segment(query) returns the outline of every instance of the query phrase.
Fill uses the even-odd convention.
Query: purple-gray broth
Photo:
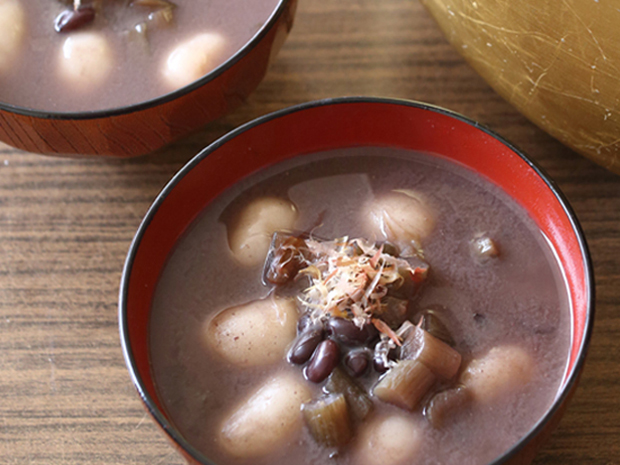
[[[524,389],[501,396],[499,403],[471,402],[455,410],[441,428],[433,427],[423,413],[426,399],[411,412],[373,398],[374,410],[370,419],[404,413],[421,429],[423,439],[416,453],[403,463],[411,464],[485,464],[500,456],[528,432],[553,403],[566,369],[570,338],[570,304],[564,279],[549,243],[525,211],[496,186],[467,169],[439,157],[397,149],[365,147],[323,152],[280,163],[242,180],[210,204],[179,241],[164,267],[153,299],[149,337],[153,377],[166,413],[181,434],[196,448],[216,464],[313,464],[317,463],[354,464],[359,462],[360,426],[356,424],[352,441],[337,450],[318,445],[305,425],[283,444],[268,454],[241,460],[227,455],[217,440],[223,422],[258,385],[278,373],[289,372],[307,384],[317,398],[325,382],[316,384],[303,379],[302,367],[289,363],[283,353],[281,361],[267,366],[241,369],[223,360],[203,343],[205,323],[226,308],[266,297],[273,288],[262,284],[262,265],[244,269],[232,257],[228,243],[226,221],[253,198],[275,196],[290,200],[300,212],[295,228],[329,240],[342,236],[374,238],[368,235],[366,204],[376,196],[397,189],[412,189],[424,195],[436,216],[436,227],[423,244],[424,258],[431,268],[427,280],[412,301],[413,315],[426,308],[438,308],[463,360],[462,366],[498,345],[513,344],[525,349],[534,358],[534,375]],[[494,240],[502,251],[499,257],[483,263],[472,258],[471,241],[482,233]],[[359,381],[370,389],[379,375],[372,374]]]

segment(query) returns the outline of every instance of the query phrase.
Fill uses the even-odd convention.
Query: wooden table
[[[294,30],[264,82],[241,108],[197,134],[151,156],[133,160],[57,159],[25,153],[0,145],[0,464],[179,464],[183,462],[144,411],[127,374],[120,348],[117,326],[117,297],[121,270],[132,236],[151,201],[169,178],[202,147],[238,125],[263,114],[309,100],[342,95],[368,95],[410,98],[446,107],[481,121],[529,153],[558,183],[571,202],[585,230],[593,258],[598,293],[594,336],[580,387],[557,432],[538,457],[536,464],[620,464],[620,179],[569,150],[534,126],[491,90],[445,40],[427,12],[415,0],[301,0]]]

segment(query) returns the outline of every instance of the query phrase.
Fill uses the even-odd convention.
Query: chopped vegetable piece
[[[432,309],[427,309],[422,314],[422,329],[426,330],[431,335],[454,347],[455,343],[450,333],[438,314],[438,312]]]
[[[277,232],[273,235],[263,272],[263,277],[264,281],[276,284],[283,284],[294,279],[301,268],[305,266],[308,254],[308,250],[305,242],[302,238],[279,232]]]
[[[433,372],[421,362],[417,360],[401,360],[382,377],[373,389],[373,394],[381,400],[390,403],[407,410],[413,410],[424,396],[431,388],[437,379]]]
[[[347,404],[344,394],[329,394],[325,396],[308,403],[302,405],[302,409],[303,415],[313,437],[318,443],[328,447],[336,447],[345,445],[351,439],[352,434]]]
[[[472,254],[476,260],[483,263],[491,259],[499,257],[500,253],[499,249],[495,241],[494,241],[487,235],[482,234],[476,237],[471,241],[470,245]]]
[[[391,243],[386,241],[381,244],[382,249],[383,247],[383,252],[394,257],[398,257],[400,255],[400,251],[398,247],[395,245]]]
[[[372,401],[369,396],[362,387],[361,387],[341,369],[336,368],[329,377],[325,386],[325,390],[329,393],[340,393],[344,395],[350,410],[353,419],[360,421],[365,419],[372,411],[374,407]]]
[[[458,386],[458,387],[446,390],[438,393],[433,396],[425,408],[424,413],[426,417],[434,428],[441,428],[445,423],[448,416],[454,413],[471,401],[472,397],[470,392],[465,386]]]
[[[389,326],[393,328],[400,326],[406,319],[408,310],[408,301],[406,300],[390,296],[385,297],[385,304],[384,309],[380,315],[380,318]]]
[[[148,32],[149,28],[147,22],[141,22],[137,24],[127,32],[127,37],[131,44],[135,44],[142,48],[143,53],[150,53],[150,45],[148,36]]]
[[[169,26],[173,23],[174,17],[174,11],[172,7],[168,7],[170,8],[165,8],[149,13],[148,18],[149,22],[155,26],[160,28]]]
[[[399,288],[390,288],[389,295],[402,299],[407,300],[411,299],[418,291],[421,285],[426,279],[428,277],[429,265],[417,256],[402,258],[407,262],[407,266],[401,267],[398,271],[402,279],[402,283]]]
[[[411,331],[415,331],[416,327],[411,321],[407,320],[406,319],[396,331],[395,331],[398,337],[402,340],[408,337]]]
[[[401,348],[401,358],[420,361],[430,368],[433,373],[444,380],[450,380],[456,375],[460,367],[462,358],[460,353],[441,340],[433,336],[428,332],[418,327],[409,333]]]

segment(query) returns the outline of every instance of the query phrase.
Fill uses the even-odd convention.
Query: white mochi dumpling
[[[242,264],[246,266],[254,266],[263,263],[267,255],[273,234],[275,231],[287,232],[291,231],[298,216],[298,211],[292,203],[283,199],[273,197],[258,198],[241,210],[235,219],[228,227],[228,242],[234,257]]]
[[[205,75],[219,65],[223,60],[223,56],[225,41],[224,37],[220,34],[211,32],[199,34],[187,41],[182,43],[172,50],[166,59],[163,71],[163,75],[172,88],[179,88],[189,84]]]
[[[389,241],[397,243],[406,243],[412,241],[419,244],[424,239],[429,236],[435,226],[435,217],[427,202],[422,195],[410,190],[395,190],[379,197],[370,204],[369,213],[371,224],[371,228],[377,236]]]
[[[298,315],[295,303],[292,299],[269,297],[262,300],[258,300],[224,310],[207,323],[205,334],[206,342],[211,349],[229,362],[242,367],[247,367],[271,364],[283,359],[288,346],[296,336],[296,327]]]
[[[493,348],[483,356],[470,362],[461,376],[461,381],[471,393],[473,398],[478,402],[489,403],[493,402],[505,395],[509,395],[522,389],[532,379],[535,369],[535,364],[530,354],[524,349],[515,345],[504,345]]]
[[[25,14],[21,3],[17,0],[0,0],[0,71],[5,71],[11,66],[19,55],[24,39],[26,27]]]
[[[402,415],[393,415],[388,417],[376,418],[361,426],[360,434],[357,444],[356,457],[358,458],[357,463],[364,465],[399,465],[412,463],[415,455],[423,443],[423,433],[421,425],[413,417]]]
[[[238,407],[230,416],[226,418],[220,430],[218,441],[222,448],[232,456],[240,458],[249,458],[261,456],[271,452],[296,436],[302,427],[301,405],[310,400],[311,394],[306,384],[301,380],[290,374],[285,374],[269,380]]]
[[[80,91],[91,91],[101,86],[109,76],[113,68],[114,60],[111,48],[105,36],[97,32],[78,32],[70,34],[65,41],[61,50],[59,69],[60,75],[71,88]]]

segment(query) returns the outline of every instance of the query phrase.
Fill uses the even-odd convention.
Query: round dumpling
[[[369,214],[371,222],[370,226],[375,235],[389,241],[400,244],[414,242],[418,244],[431,233],[435,225],[434,215],[427,202],[420,194],[409,190],[396,190],[375,199],[369,207]]]
[[[491,403],[501,397],[521,390],[533,377],[535,366],[532,357],[525,349],[515,345],[504,345],[493,348],[483,356],[470,362],[461,376],[461,381],[468,389],[476,401],[486,403]]]
[[[403,465],[410,462],[422,445],[423,439],[423,433],[421,425],[411,416],[400,415],[396,414],[386,417],[375,418],[366,424],[362,425],[356,451],[357,463],[364,465]]]
[[[277,231],[288,232],[293,228],[298,215],[296,207],[289,201],[273,197],[258,198],[249,204],[238,214],[236,219],[228,227],[228,235],[229,245],[234,257],[242,264],[246,266],[253,266],[263,263],[267,255],[273,234]]]
[[[207,345],[214,351],[229,362],[242,367],[265,365],[274,363],[284,358],[288,346],[296,336],[296,326],[298,317],[295,302],[289,299],[270,297],[265,299],[254,301],[222,311],[208,322],[205,333]]]
[[[221,427],[218,440],[221,447],[231,456],[241,458],[249,458],[256,457],[270,453],[293,437],[300,431],[302,425],[301,410],[301,404],[311,399],[310,391],[304,382],[289,374],[282,374],[277,377],[270,379],[241,404],[231,415],[227,417]]]
[[[101,86],[111,73],[113,66],[113,54],[106,38],[100,32],[78,32],[70,35],[65,41],[61,50],[59,71],[61,76],[72,88],[82,91],[89,91]]]
[[[180,44],[169,54],[164,67],[163,74],[168,83],[174,88],[179,88],[189,84],[205,75],[222,62],[222,58],[225,42],[224,38],[218,33],[201,33],[189,40]]]
[[[0,72],[8,69],[17,57],[19,53],[24,40],[26,26],[24,10],[19,0],[0,0]]]

